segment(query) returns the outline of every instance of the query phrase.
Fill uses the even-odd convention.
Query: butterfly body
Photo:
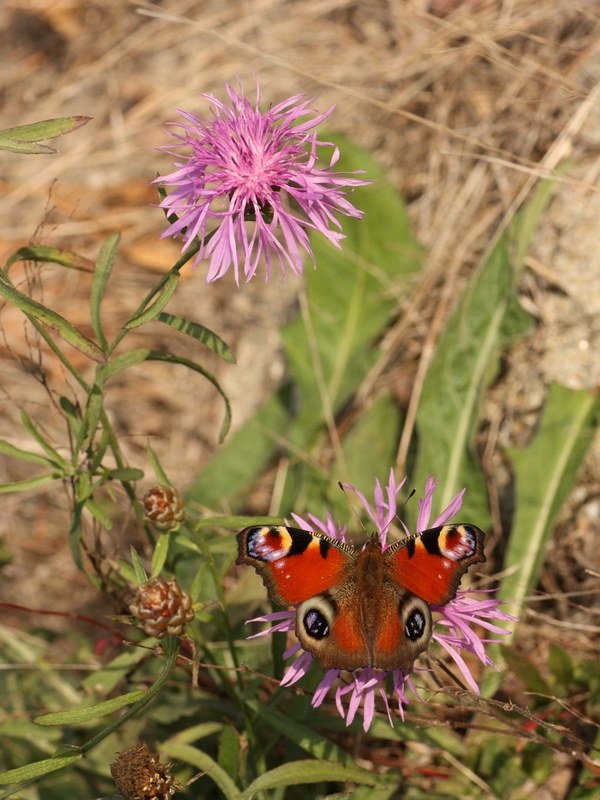
[[[432,630],[431,605],[444,605],[455,597],[460,579],[471,564],[483,561],[483,532],[472,525],[445,525],[399,541],[384,550],[377,536],[371,538],[361,550],[321,533],[281,526],[252,526],[238,533],[239,553],[237,563],[252,565],[261,576],[271,599],[282,606],[296,605],[296,634],[303,647],[319,661],[324,669],[336,668],[352,670],[362,667],[410,670],[417,656],[427,648]]]

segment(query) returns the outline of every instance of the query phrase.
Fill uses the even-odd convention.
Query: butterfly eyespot
[[[322,640],[329,636],[335,613],[335,609],[333,604],[330,600],[323,597],[307,600],[299,606],[297,612],[297,619],[301,624],[302,629],[309,638],[318,641]]]
[[[400,607],[401,616],[406,636],[410,642],[418,642],[429,636],[432,624],[429,606],[419,598],[413,597],[406,603]]]
[[[304,628],[307,634],[312,638],[320,640],[329,635],[330,630],[328,621],[322,613],[317,609],[311,609],[304,614],[303,622]]]

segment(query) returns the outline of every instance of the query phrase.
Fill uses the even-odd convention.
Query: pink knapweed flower
[[[319,232],[338,248],[343,237],[337,214],[360,218],[362,214],[345,197],[348,188],[369,183],[332,170],[340,154],[334,145],[318,140],[314,129],[332,114],[333,108],[318,115],[300,93],[261,112],[259,88],[254,106],[245,96],[228,85],[229,106],[210,94],[201,95],[212,104],[213,117],[208,119],[187,111],[179,111],[185,123],[172,123],[182,131],[172,133],[178,143],[163,148],[178,155],[177,170],[154,181],[175,188],[159,204],[167,213],[177,215],[162,236],[183,234],[184,250],[198,237],[200,245],[194,264],[206,257],[210,260],[207,282],[215,281],[232,268],[238,286],[241,273],[245,281],[252,279],[262,261],[268,279],[273,256],[284,272],[287,265],[296,275],[303,272],[303,251],[315,262],[308,235],[309,228]],[[317,167],[318,147],[334,147],[327,167]]]
[[[467,653],[476,656],[483,665],[495,667],[483,645],[500,640],[495,637],[508,633],[495,623],[515,619],[499,609],[501,603],[484,592],[476,593],[459,590],[456,597],[443,606],[432,606],[433,622],[431,641],[437,643],[454,661],[463,678],[474,693],[478,693],[478,685],[463,655]],[[366,732],[374,719],[376,703],[378,697],[392,726],[393,722],[390,695],[396,701],[400,718],[404,720],[404,709],[409,701],[407,690],[418,696],[411,673],[401,668],[389,670],[367,667],[344,673],[339,669],[327,669],[313,696],[312,707],[319,707],[331,691],[339,714],[349,726],[362,708],[363,727]],[[397,498],[406,480],[397,482],[391,469],[386,487],[376,480],[373,507],[362,492],[347,483],[344,488],[356,494],[373,524],[383,550],[388,547],[387,536],[391,524],[397,514]],[[291,686],[304,677],[312,663],[313,656],[296,643],[284,653],[285,658],[296,657],[282,678],[281,685]],[[319,531],[335,539],[346,541],[346,528],[335,524],[329,513],[324,521],[311,514],[305,519],[293,514],[294,524],[305,530]],[[295,630],[296,610],[273,612],[247,622],[268,622],[271,626],[250,638],[266,635],[278,631],[289,632]],[[416,529],[420,532],[428,529],[431,515],[432,498],[438,482],[431,476],[426,483],[424,498],[420,499]],[[458,494],[433,522],[431,527],[442,526],[449,522],[461,507],[464,490]],[[491,636],[482,638],[474,630],[474,626],[486,630]]]

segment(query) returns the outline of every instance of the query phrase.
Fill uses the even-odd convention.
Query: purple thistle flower
[[[484,648],[485,644],[501,641],[497,637],[509,633],[494,623],[516,619],[500,610],[501,601],[485,595],[490,590],[478,590],[479,600],[473,592],[459,590],[455,598],[443,606],[431,606],[434,613],[432,640],[442,647],[455,662],[465,681],[474,693],[479,693],[478,685],[462,653],[472,654],[485,666],[495,667]],[[341,669],[327,669],[313,696],[312,707],[319,707],[332,691],[339,715],[350,725],[362,707],[363,727],[366,732],[374,719],[376,699],[380,698],[391,725],[393,721],[389,693],[397,702],[399,718],[404,719],[404,708],[410,701],[406,690],[419,697],[411,674],[400,668],[389,671],[371,667],[365,667],[342,675]],[[360,491],[350,484],[344,484],[344,488],[356,494],[374,524],[383,549],[387,547],[386,540],[388,529],[396,516],[398,495],[406,480],[397,482],[391,469],[386,487],[376,480],[373,507]],[[281,686],[291,686],[303,678],[312,664],[313,656],[296,643],[285,652],[284,658],[296,657],[281,680]],[[296,610],[274,612],[247,621],[276,623],[249,638],[263,636],[278,631],[295,631]],[[329,513],[324,521],[310,514],[307,520],[293,513],[294,523],[305,530],[318,530],[335,539],[345,540],[345,527],[337,527]],[[428,528],[431,513],[432,499],[438,482],[431,476],[426,483],[425,495],[419,502],[417,528],[419,532]],[[446,524],[460,508],[464,490],[456,495],[450,503],[433,522],[432,527]],[[482,639],[473,629],[474,625],[487,630],[493,636]]]
[[[308,235],[308,229],[319,231],[338,249],[342,238],[337,214],[360,218],[363,214],[344,197],[348,188],[369,183],[332,170],[339,157],[339,149],[330,143],[318,140],[313,129],[330,116],[334,107],[321,114],[315,112],[300,93],[262,112],[259,108],[259,88],[254,107],[244,95],[227,84],[230,106],[208,94],[200,95],[211,102],[213,118],[207,119],[190,112],[179,111],[186,123],[173,123],[183,132],[173,134],[178,143],[162,148],[177,154],[176,170],[154,182],[176,187],[159,205],[168,213],[178,216],[161,236],[183,234],[184,250],[199,236],[200,246],[194,265],[205,257],[211,259],[206,282],[215,281],[233,267],[236,283],[240,284],[240,271],[246,282],[253,277],[264,258],[267,280],[274,255],[283,273],[288,266],[296,275],[303,272],[302,250],[315,262]],[[328,167],[317,168],[318,147],[334,147]],[[181,155],[181,146],[192,153]]]

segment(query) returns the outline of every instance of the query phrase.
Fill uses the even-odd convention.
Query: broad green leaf
[[[54,771],[61,769],[82,759],[84,754],[80,753],[75,755],[63,755],[45,759],[14,769],[12,769],[0,774],[0,785],[8,785],[34,779]]]
[[[123,330],[127,331],[138,327],[155,318],[165,307],[173,295],[177,287],[179,279],[179,275],[175,273],[171,273],[168,277],[159,293],[150,305],[142,311],[137,313],[124,324]]]
[[[496,373],[500,348],[503,342],[503,327],[510,300],[514,292],[512,272],[506,241],[504,237],[497,245],[484,267],[473,277],[439,341],[424,383],[417,414],[418,444],[418,459],[413,481],[418,493],[422,492],[429,474],[439,479],[440,487],[434,498],[433,518],[446,507],[457,492],[467,487],[461,515],[485,529],[490,523],[486,488],[482,471],[473,454],[473,440],[484,390]]]
[[[37,453],[33,453],[18,447],[4,440],[0,440],[0,453],[12,457],[25,461],[33,463],[41,464],[45,466],[56,466],[56,462],[48,458]]]
[[[239,774],[240,766],[241,746],[240,735],[232,725],[224,725],[219,738],[218,759],[218,763],[234,781]]]
[[[211,509],[241,509],[251,485],[280,448],[280,441],[289,427],[290,422],[289,399],[289,391],[284,388],[266,402],[260,410],[238,431],[234,433],[227,443],[213,457],[198,475],[186,493],[186,499]]]
[[[375,182],[370,186],[356,188],[351,201],[366,214],[364,220],[344,219],[343,231],[346,236],[340,251],[321,236],[314,235],[312,243],[318,268],[306,272],[306,303],[302,314],[282,330],[282,337],[291,372],[299,391],[299,414],[290,434],[294,444],[304,447],[324,423],[323,407],[329,407],[335,415],[358,387],[377,358],[376,339],[384,330],[400,296],[408,291],[409,284],[421,267],[420,248],[411,236],[405,206],[379,166],[362,150],[344,141],[340,170],[348,171],[365,169],[367,178]]]
[[[20,261],[27,261],[55,263],[71,269],[89,272],[93,271],[93,262],[86,258],[74,252],[53,247],[41,245],[29,245],[21,248],[14,253],[8,260],[5,267],[6,271],[14,263]]]
[[[36,478],[28,479],[0,484],[0,494],[6,494],[14,492],[25,491],[38,488],[54,481],[62,477],[62,474],[54,474],[40,476]]]
[[[133,647],[126,649],[109,662],[85,677],[81,683],[81,687],[99,694],[107,694],[113,691],[137,666],[143,660],[147,658],[148,652],[144,647]],[[150,647],[155,640],[149,639]]]
[[[132,704],[142,699],[145,695],[144,691],[138,690],[99,703],[92,706],[60,712],[45,714],[34,718],[35,723],[48,726],[59,725],[67,725],[81,723],[107,716],[124,707]]]
[[[104,363],[106,359],[101,349],[94,343],[77,330],[67,319],[18,290],[4,280],[0,280],[0,295],[36,321],[45,325],[56,331],[62,339],[91,359],[99,363]]]
[[[345,465],[352,483],[358,487],[367,489],[368,494],[376,476],[383,482],[387,481],[390,464],[394,463],[401,427],[401,412],[390,395],[383,395],[364,411],[345,437],[342,444]],[[351,515],[348,500],[340,491],[336,491],[337,501],[335,505],[342,519],[349,519]],[[342,468],[334,462],[331,471],[333,476],[339,476],[343,474]]]
[[[418,455],[413,484],[421,492],[430,473],[440,480],[440,488],[434,497],[434,517],[463,488],[467,488],[461,514],[484,528],[489,527],[490,521],[485,480],[472,448],[484,391],[498,369],[498,358],[502,349],[528,332],[530,325],[528,316],[519,305],[514,286],[514,274],[520,272],[539,220],[549,201],[553,188],[552,182],[542,182],[532,198],[515,216],[506,235],[501,236],[483,266],[473,277],[460,300],[439,341],[425,381],[417,415]]]
[[[234,354],[230,347],[216,334],[204,326],[181,316],[164,312],[160,312],[157,316],[157,320],[168,325],[172,328],[189,336],[202,343],[214,353],[230,363],[235,363],[236,359]]]
[[[535,586],[548,544],[552,535],[557,514],[573,485],[579,469],[594,435],[600,410],[600,400],[595,392],[575,391],[554,384],[549,391],[537,433],[529,446],[521,450],[511,449],[508,454],[512,462],[515,479],[515,515],[505,558],[504,570],[515,570],[501,581],[501,593],[506,602],[512,602],[511,613],[519,616],[526,596]]]
[[[90,293],[90,303],[91,323],[96,337],[102,349],[106,352],[108,344],[102,328],[100,313],[102,299],[115,261],[120,240],[120,234],[111,234],[104,243],[97,258]]]
[[[167,741],[161,745],[161,751],[170,758],[190,764],[197,769],[206,772],[205,778],[215,783],[226,800],[239,800],[240,792],[237,786],[225,771],[211,756],[195,747],[175,741]]]
[[[288,763],[270,770],[254,780],[242,794],[243,800],[250,800],[259,792],[282,787],[333,781],[344,782],[352,782],[374,786],[377,782],[377,775],[351,763],[343,765],[338,763],[312,760],[305,760]]]

